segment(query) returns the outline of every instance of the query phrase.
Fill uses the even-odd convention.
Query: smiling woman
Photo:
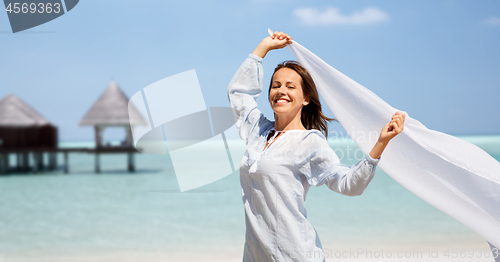
[[[300,76],[293,69],[284,68],[278,71],[274,74],[271,86],[269,92],[270,103],[272,108],[274,112],[279,112],[278,116],[279,115],[288,111],[292,111],[292,114],[298,115],[302,107],[301,105],[305,106],[309,103],[309,99],[305,97],[304,93],[301,87],[302,85],[302,81]],[[283,120],[279,121],[276,118],[276,122],[284,122]],[[305,129],[303,126],[299,129]]]
[[[269,102],[274,112],[275,121],[270,121],[258,110],[255,98],[262,92],[262,60],[269,50],[282,48],[291,42],[291,37],[281,32],[275,32],[270,36],[265,38],[249,56],[236,73],[229,85],[228,94],[231,106],[238,119],[236,123],[241,138],[246,141],[247,149],[240,165],[240,180],[246,220],[246,237],[243,261],[324,261],[322,247],[316,231],[308,221],[305,206],[305,199],[310,186],[320,186],[325,184],[333,191],[350,196],[361,195],[372,179],[380,156],[390,140],[403,130],[404,114],[400,112],[396,113],[382,131],[378,141],[371,152],[351,168],[340,164],[339,159],[326,140],[328,118],[322,114],[317,90],[309,73],[297,62],[286,61],[276,68],[272,77],[269,92]]]
[[[316,129],[322,131],[326,138],[327,134],[327,121],[335,120],[324,116],[316,87],[312,78],[308,72],[298,63],[294,61],[285,61],[276,67],[273,75],[268,94],[270,103],[273,111],[284,111],[278,107],[273,107],[273,102],[279,107],[278,99],[284,100],[282,105],[288,105],[291,101],[287,97],[295,98],[302,102],[300,117],[301,126],[300,129]],[[275,125],[279,126],[287,122],[284,118],[279,119],[278,115],[275,113]],[[284,90],[280,87],[285,86]]]

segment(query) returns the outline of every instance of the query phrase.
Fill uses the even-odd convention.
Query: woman
[[[240,164],[240,177],[246,222],[246,237],[243,261],[324,261],[321,243],[315,230],[307,220],[307,213],[305,207],[305,198],[310,186],[319,186],[325,184],[333,191],[350,196],[360,195],[372,179],[380,156],[390,140],[402,131],[405,116],[401,111],[394,114],[391,121],[385,125],[370,154],[351,168],[341,165],[337,156],[326,141],[327,121],[331,120],[322,114],[317,90],[311,77],[304,68],[297,63],[288,61],[278,65],[272,77],[269,92],[269,102],[274,112],[275,121],[270,121],[258,110],[255,99],[262,90],[263,71],[261,62],[269,50],[282,48],[291,43],[292,37],[282,32],[275,32],[272,36],[264,38],[251,55],[246,59],[229,84],[228,93],[230,103],[238,119],[236,123],[241,138],[246,141],[247,150]]]

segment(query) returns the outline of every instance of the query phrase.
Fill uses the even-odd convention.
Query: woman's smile
[[[281,99],[276,99],[275,101],[275,105],[279,106],[281,105],[285,105],[289,103],[290,101],[286,99],[280,98]]]

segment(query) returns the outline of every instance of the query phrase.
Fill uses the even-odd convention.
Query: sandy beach
[[[343,247],[334,249],[324,248],[326,262],[338,261],[343,262],[380,262],[384,261],[405,262],[415,261],[424,262],[490,262],[494,261],[489,245],[485,242],[484,244],[468,245],[447,245],[428,247],[423,246],[403,247],[385,247],[377,246]],[[235,251],[223,252],[194,252],[195,246],[192,250],[181,250],[172,252],[168,252],[157,250],[152,250],[149,252],[129,250],[117,251],[105,251],[83,254],[78,254],[78,252],[64,251],[58,253],[36,252],[31,252],[16,255],[0,256],[0,262],[26,262],[30,261],[45,262],[135,262],[143,261],[154,262],[196,262],[200,261],[207,262],[233,262],[242,260],[242,252]],[[307,257],[315,256],[313,254],[303,254]]]

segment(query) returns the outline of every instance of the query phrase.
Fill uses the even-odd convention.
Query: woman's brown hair
[[[272,80],[275,73],[279,70],[283,68],[288,68],[293,70],[301,76],[302,80],[302,88],[304,96],[310,99],[308,104],[302,108],[301,119],[302,124],[307,130],[314,129],[321,131],[327,138],[328,132],[327,122],[336,121],[335,119],[326,117],[322,112],[322,109],[317,90],[314,82],[312,78],[306,69],[296,61],[285,61],[277,65],[271,78],[271,82],[269,87],[268,96],[272,87]]]

